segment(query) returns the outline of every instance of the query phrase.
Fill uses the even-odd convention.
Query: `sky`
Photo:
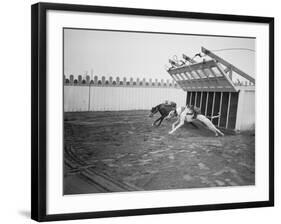
[[[108,77],[110,76],[115,77],[137,78],[168,79],[172,79],[165,69],[165,65],[169,65],[168,60],[176,54],[178,59],[181,59],[183,53],[188,56],[192,57],[201,51],[202,46],[210,50],[214,50],[228,48],[246,48],[255,50],[255,39],[251,38],[247,38],[207,36],[192,35],[174,34],[141,33],[135,32],[129,32],[94,30],[70,29],[64,29],[64,74],[68,77],[71,73],[75,76],[89,74]],[[246,50],[230,50],[214,52],[242,70],[251,76],[255,78],[255,52]]]

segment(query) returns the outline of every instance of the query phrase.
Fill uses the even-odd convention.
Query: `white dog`
[[[173,117],[178,117],[178,120],[172,124],[172,130],[168,133],[170,134],[174,133],[177,129],[184,125],[184,122],[191,122],[195,120],[196,119],[206,125],[206,127],[215,133],[215,136],[218,136],[218,134],[225,136],[224,135],[220,130],[216,128],[212,122],[205,116],[201,114],[200,113],[195,116],[197,118],[194,118],[194,110],[187,106],[185,107],[178,107],[177,109],[170,112],[166,119],[169,119]],[[213,116],[216,117],[218,116]]]

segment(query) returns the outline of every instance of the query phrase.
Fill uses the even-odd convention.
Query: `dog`
[[[172,124],[172,129],[169,133],[169,134],[173,134],[177,129],[184,125],[184,122],[191,122],[195,120],[196,119],[203,123],[207,128],[213,132],[214,132],[216,137],[220,134],[221,136],[225,136],[224,135],[220,130],[216,128],[212,122],[205,116],[200,113],[199,110],[195,109],[192,107],[187,106],[185,107],[179,107],[175,110],[171,111],[168,115],[166,119],[170,119],[173,117],[178,117],[177,121]],[[219,115],[212,117],[215,118],[219,116]]]
[[[171,111],[176,109],[176,103],[171,101],[167,101],[167,99],[165,102],[158,105],[152,108],[150,111],[149,117],[153,117],[154,115],[155,114],[159,112],[161,116],[162,117],[160,117],[152,123],[152,126],[156,126],[158,127],[160,126],[162,122]]]

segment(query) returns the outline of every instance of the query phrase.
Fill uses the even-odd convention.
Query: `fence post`
[[[78,83],[81,84],[82,84],[82,75],[78,75]]]
[[[167,87],[170,87],[170,80],[168,78],[166,81]]]
[[[74,81],[74,77],[71,73],[70,77],[70,81],[69,79],[70,83],[71,84],[73,85]]]
[[[143,81],[143,86],[146,86],[146,79],[144,77],[143,79],[142,83]]]
[[[123,79],[123,85],[126,86],[127,84],[127,80],[125,76]]]
[[[105,85],[105,76],[102,76],[102,85]]]
[[[158,85],[158,79],[156,77],[155,82],[155,87],[159,86]]]
[[[116,84],[119,85],[120,85],[120,78],[118,77],[116,77]]]
[[[88,74],[86,77],[86,84],[88,84],[89,86],[90,82],[90,76]]]
[[[161,87],[164,87],[164,81],[165,80],[161,79]]]

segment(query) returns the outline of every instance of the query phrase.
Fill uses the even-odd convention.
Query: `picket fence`
[[[85,77],[79,76],[76,80],[72,74],[69,78],[64,78],[64,112],[89,111],[108,111],[131,110],[148,110],[152,107],[166,100],[174,101],[179,105],[185,105],[186,99],[186,92],[184,91],[173,81],[168,80],[164,81],[163,79],[159,81],[157,79],[153,80],[139,79],[140,78],[135,79],[131,78],[128,81],[127,78],[120,79],[119,77],[106,79],[103,75],[100,80],[96,75],[93,80],[88,76]]]

